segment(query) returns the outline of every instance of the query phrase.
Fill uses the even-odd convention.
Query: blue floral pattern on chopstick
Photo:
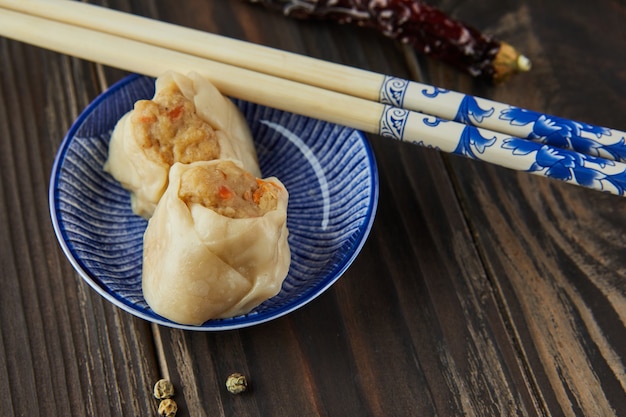
[[[383,104],[431,115],[440,118],[487,129],[549,145],[607,159],[618,161],[626,161],[626,132],[575,121],[484,99],[438,87],[405,80],[395,77],[385,76],[381,86],[379,100]]]
[[[398,139],[404,138],[404,131],[410,111],[404,109],[388,106],[386,106],[379,123],[379,134],[383,136]]]
[[[465,156],[474,159],[481,159],[476,153],[483,154],[486,148],[492,146],[496,143],[496,137],[484,137],[478,128],[471,126],[466,126],[463,130],[457,146],[453,152],[453,153]]]
[[[528,138],[553,146],[568,149],[572,149],[586,154],[607,157],[617,160],[625,159],[626,153],[626,146],[624,137],[612,144],[603,144],[598,140],[611,136],[611,129],[606,128],[527,110],[515,107],[511,107],[501,111],[499,118],[507,121],[512,125],[522,126],[529,125],[532,129]],[[584,134],[590,135],[596,139],[584,137]]]
[[[381,86],[379,98],[380,103],[391,105],[395,107],[402,108],[409,81],[407,80],[395,77],[386,77]]]
[[[379,127],[379,133],[384,136],[446,151],[451,153],[517,170],[531,173],[576,184],[582,186],[619,195],[626,195],[626,164],[541,143],[521,138],[513,137],[474,126],[389,106],[385,106]],[[467,112],[479,117],[481,112]],[[474,106],[472,102],[467,101],[468,107]]]
[[[513,155],[527,155],[534,154],[534,163],[529,167],[528,172],[541,173],[548,177],[566,181],[573,181],[578,184],[587,187],[606,191],[608,185],[614,187],[616,194],[622,195],[626,194],[626,171],[614,173],[608,173],[603,169],[609,166],[616,166],[615,162],[601,158],[575,152],[517,138],[504,139],[502,147],[513,151]]]
[[[470,96],[465,96],[462,101],[458,109],[454,120],[462,123],[475,125],[482,123],[485,118],[492,116],[494,112],[494,108],[485,109],[481,108],[476,99]]]
[[[527,126],[530,130],[524,138],[553,146],[619,161],[626,160],[626,138],[622,136],[612,143],[603,143],[607,138],[612,136],[613,129],[606,128],[549,115],[512,106],[505,106],[500,111],[499,119],[507,122],[512,126]],[[500,104],[492,101],[493,106],[482,108],[476,97],[453,92],[446,89],[435,87],[429,87],[421,90],[423,96],[433,100],[442,94],[449,94],[462,97],[453,120],[458,122],[476,126],[480,126],[484,121],[495,115],[495,106]]]

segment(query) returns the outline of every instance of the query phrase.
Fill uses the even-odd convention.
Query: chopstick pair
[[[618,161],[626,159],[625,133],[543,114],[422,84],[322,61],[79,2],[64,0],[0,0],[0,35],[109,66],[156,77],[169,70],[185,73],[195,71],[207,77],[226,95],[348,126],[371,133],[406,141],[506,167],[562,180],[571,183],[620,195],[626,195],[626,165]]]

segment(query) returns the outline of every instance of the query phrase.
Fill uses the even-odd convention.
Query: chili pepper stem
[[[496,83],[504,82],[514,74],[520,72],[526,72],[530,70],[532,66],[530,59],[519,53],[516,49],[506,42],[501,42],[500,48],[493,61],[493,65],[495,72],[492,80]]]

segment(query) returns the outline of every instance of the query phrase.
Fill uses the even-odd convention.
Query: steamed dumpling
[[[199,325],[210,319],[230,317],[246,313],[279,292],[289,269],[290,252],[287,240],[288,232],[286,225],[288,194],[282,183],[276,178],[259,179],[244,170],[238,161],[220,161],[198,162],[190,164],[175,163],[170,170],[169,184],[148,224],[144,237],[143,282],[144,297],[151,308],[159,315],[182,324]]]
[[[171,71],[157,79],[155,95],[152,100],[140,100],[135,103],[134,109],[121,118],[114,129],[109,147],[109,155],[104,168],[130,192],[133,212],[146,218],[150,217],[167,186],[169,168],[176,162],[187,163],[219,159],[231,159],[240,161],[246,170],[256,176],[261,176],[252,139],[246,120],[234,104],[220,93],[208,80],[194,73],[185,76]]]

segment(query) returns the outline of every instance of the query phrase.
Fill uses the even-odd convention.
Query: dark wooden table
[[[109,304],[80,279],[62,253],[52,229],[47,202],[48,182],[54,156],[69,125],[92,99],[126,73],[6,39],[0,38],[0,375],[3,415],[30,416],[155,416],[158,403],[151,394],[153,383],[165,376],[175,384],[180,416],[626,416],[626,199],[369,135],[380,170],[380,203],[372,233],[356,262],[332,288],[308,305],[278,320],[242,330],[207,333],[156,327]],[[619,129],[626,130],[626,4],[621,0],[555,2],[532,0],[432,1],[451,15],[514,44],[533,60],[533,70],[497,87],[486,85],[428,58],[417,56],[373,31],[329,23],[300,23],[243,1],[206,0],[166,1],[106,0],[98,4],[383,73],[413,79],[515,105]],[[234,371],[247,375],[252,389],[235,397],[224,389],[225,378]]]

